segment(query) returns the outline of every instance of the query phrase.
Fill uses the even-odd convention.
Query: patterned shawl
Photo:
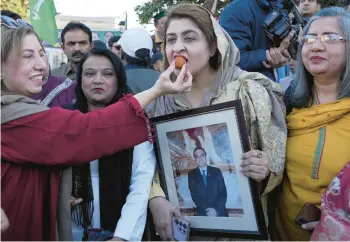
[[[280,85],[270,80],[262,74],[256,73],[249,73],[240,69],[237,65],[240,60],[240,55],[239,50],[225,30],[220,26],[215,18],[208,12],[210,16],[215,34],[217,38],[218,47],[221,57],[216,79],[210,89],[205,95],[200,106],[202,107],[217,103],[225,102],[241,98],[245,114],[245,117],[253,149],[259,149],[268,153],[270,157],[270,170],[278,175],[282,175],[284,170],[285,154],[285,149],[287,133],[287,129],[285,121],[285,107],[282,99],[283,91]],[[162,96],[147,107],[147,112],[150,117],[159,116],[190,109],[190,108],[180,101],[183,97],[183,94]],[[163,65],[163,71],[168,65],[164,51],[166,46],[163,43],[162,50],[164,58]],[[279,177],[277,183],[280,183],[282,177]],[[264,192],[269,192],[269,188]]]

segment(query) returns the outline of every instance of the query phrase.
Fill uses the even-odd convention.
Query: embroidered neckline
[[[317,180],[319,176],[319,171],[323,154],[325,142],[326,132],[326,127],[322,127],[319,131],[319,135],[315,152],[315,156],[313,164],[312,177],[312,178]],[[313,104],[315,105],[320,104],[320,101],[319,101],[316,89],[314,87],[313,98]]]

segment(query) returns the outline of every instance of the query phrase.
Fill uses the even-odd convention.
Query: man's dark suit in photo
[[[188,174],[188,178],[189,188],[193,202],[195,203],[196,207],[197,216],[206,216],[229,217],[225,206],[227,199],[227,192],[226,187],[222,173],[220,169],[211,166],[207,166],[206,157],[206,153],[204,149],[198,146],[193,153],[197,163],[197,168],[191,170]]]

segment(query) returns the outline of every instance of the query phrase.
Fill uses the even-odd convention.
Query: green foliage
[[[139,23],[141,24],[145,24],[150,23],[151,20],[152,22],[152,17],[159,12],[162,11],[169,9],[172,6],[177,4],[181,2],[192,3],[194,3],[202,5],[204,4],[205,0],[189,0],[185,1],[179,0],[150,0],[147,2],[142,4],[135,7],[135,10],[139,18]],[[219,14],[222,10],[228,3],[230,1],[226,0],[218,0],[217,9],[216,14]]]
[[[0,9],[6,10],[10,10],[18,14],[23,18],[27,18],[29,10],[29,0],[0,0]]]

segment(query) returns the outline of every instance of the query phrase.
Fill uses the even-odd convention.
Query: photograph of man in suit
[[[197,168],[191,170],[188,174],[188,178],[189,188],[192,199],[196,206],[197,216],[208,216],[225,217],[229,217],[225,206],[227,199],[227,192],[226,187],[222,173],[220,169],[207,165],[207,155],[205,150],[201,146],[194,149],[193,155],[197,164]]]

